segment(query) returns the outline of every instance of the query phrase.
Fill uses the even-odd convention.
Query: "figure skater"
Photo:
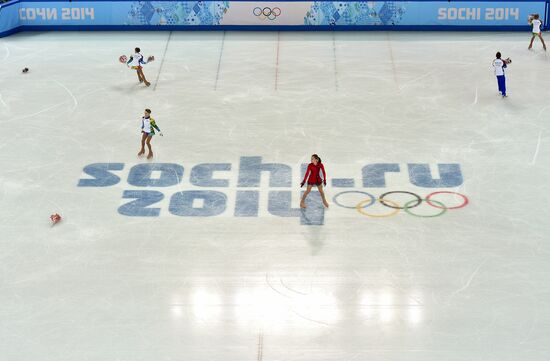
[[[316,185],[321,197],[324,205],[327,209],[330,206],[326,200],[325,195],[323,189],[323,185],[326,186],[326,180],[327,178],[325,170],[320,158],[316,153],[311,156],[311,162],[308,166],[303,180],[301,183],[301,187],[303,187],[307,180],[307,188],[302,197],[300,204],[300,208],[306,208],[305,201],[313,186]],[[323,173],[323,178],[320,177],[320,171],[324,172]]]
[[[546,46],[541,32],[542,22],[539,18],[539,14],[531,14],[529,18],[529,24],[532,25],[532,36],[528,49],[532,49],[533,43],[535,38],[538,37],[541,41],[543,45],[543,48],[546,52]]]
[[[143,68],[142,65],[146,65],[149,61],[145,61],[143,56],[140,52],[140,48],[136,46],[135,50],[135,54],[131,56],[130,57],[127,62],[127,66],[132,68],[132,69],[136,70],[139,82],[144,83],[148,87],[150,86],[150,82],[147,81],[143,72]],[[154,59],[151,56],[150,59]]]
[[[155,120],[150,116],[152,110],[148,109],[145,109],[142,119],[141,131],[142,135],[141,142],[141,148],[137,156],[142,156],[145,152],[145,144],[147,144],[148,152],[147,159],[151,159],[153,156],[152,148],[150,143],[152,138],[155,134],[155,129],[158,131],[160,136],[164,136],[163,135],[159,128],[156,124]]]
[[[498,89],[501,94],[503,98],[507,97],[506,92],[506,85],[505,70],[507,67],[507,65],[511,63],[511,58],[502,59],[501,53],[497,51],[496,55],[496,59],[493,60],[493,65],[496,77],[497,77]]]

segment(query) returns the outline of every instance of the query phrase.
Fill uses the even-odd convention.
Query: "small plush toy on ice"
[[[50,216],[50,220],[52,221],[52,226],[53,226],[58,223],[62,220],[62,217],[57,213],[55,213]]]

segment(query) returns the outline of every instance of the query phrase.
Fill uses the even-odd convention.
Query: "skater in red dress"
[[[301,187],[303,187],[307,180],[307,188],[305,192],[302,197],[300,205],[301,208],[306,208],[305,201],[313,186],[316,185],[321,197],[324,205],[327,209],[330,206],[326,200],[325,195],[323,189],[323,185],[326,186],[326,178],[327,180],[326,172],[320,158],[316,153],[311,156],[311,162],[308,166],[303,180],[301,183]],[[320,174],[321,170],[323,174],[322,179]]]

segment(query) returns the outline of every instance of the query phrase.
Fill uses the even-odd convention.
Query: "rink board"
[[[318,1],[121,1],[43,1],[24,0],[5,3],[0,9],[0,37],[24,30],[436,30],[524,30],[528,30],[527,18],[529,14],[539,13],[545,20],[549,1],[486,1],[482,2],[466,1],[451,2],[445,1],[352,1],[340,2]]]

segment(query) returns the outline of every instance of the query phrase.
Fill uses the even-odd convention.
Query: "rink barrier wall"
[[[93,31],[158,30],[162,31],[199,30],[331,31],[335,30],[352,31],[374,30],[383,31],[529,31],[530,27],[527,23],[527,16],[532,13],[538,13],[544,16],[545,27],[548,26],[548,12],[550,0],[528,1],[498,0],[478,1],[467,0],[452,1],[417,0],[413,1],[367,1],[351,0],[343,2],[283,0],[275,1],[239,0],[223,1],[169,1],[102,0],[90,1],[14,0],[0,5],[0,37],[23,31]]]

